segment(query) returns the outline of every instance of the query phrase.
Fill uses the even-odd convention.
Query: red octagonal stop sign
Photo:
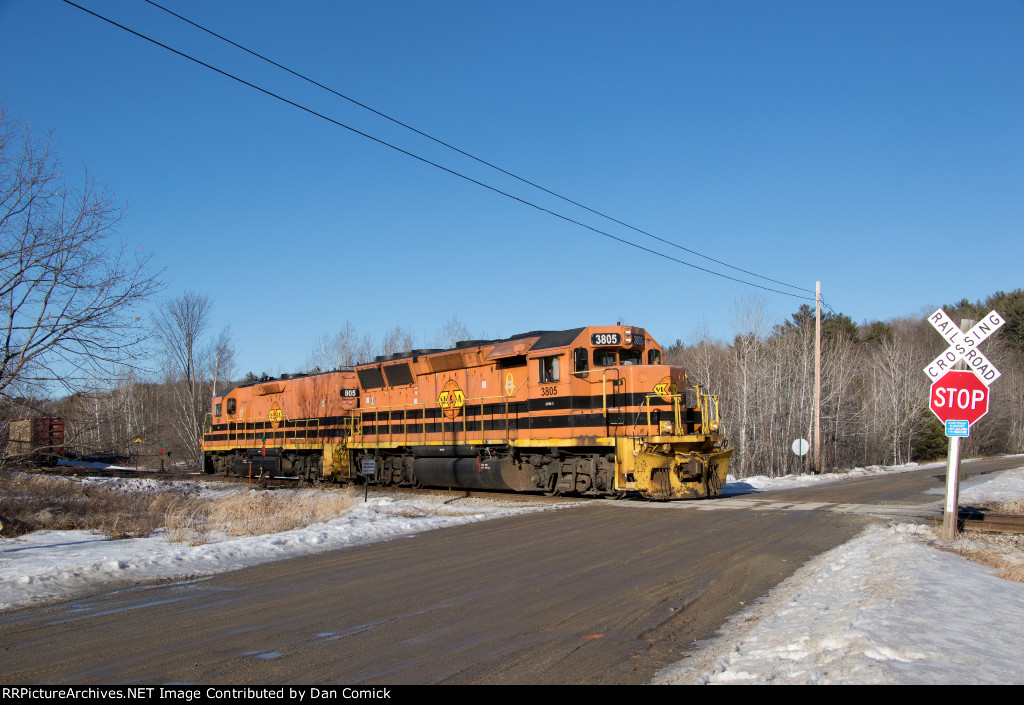
[[[972,371],[950,370],[931,385],[930,408],[943,423],[951,420],[962,421],[973,424],[988,412],[989,402],[989,388]]]

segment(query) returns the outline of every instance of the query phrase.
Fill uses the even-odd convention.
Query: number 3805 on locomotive
[[[630,326],[593,326],[561,331],[535,331],[500,340],[463,341],[451,349],[418,350],[382,357],[353,368],[324,373],[288,376],[241,385],[215,399],[203,435],[204,470],[209,473],[291,476],[309,480],[351,482],[367,478],[381,485],[518,491],[599,496],[639,496],[660,500],[706,497],[720,495],[731,453],[719,432],[718,398],[689,385],[684,368],[663,363],[662,348],[641,329]]]

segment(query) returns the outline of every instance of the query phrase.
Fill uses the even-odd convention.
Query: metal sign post
[[[361,463],[361,474],[365,477],[364,490],[364,504],[368,499],[368,488],[372,480],[375,476],[375,461],[371,458],[364,458]]]
[[[960,437],[954,436],[949,438],[948,460],[946,478],[946,495],[943,516],[943,539],[955,539],[958,525],[958,503],[960,448]]]

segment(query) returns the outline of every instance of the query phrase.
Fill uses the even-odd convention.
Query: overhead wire
[[[338,91],[257,52],[177,13],[152,0],[143,0],[149,4],[200,30],[290,74],[391,122],[486,166],[554,197],[663,243],[736,271],[783,286],[810,293],[812,290],[758,274],[707,255],[653,234],[565,196],[470,153]]]
[[[805,295],[784,291],[741,279],[694,264],[652,249],[579,221],[507,192],[390,143],[273,92],[168,45],[70,0],[62,0],[67,4],[111,25],[243,85],[367,139],[476,185],[547,214],[634,248],[688,267],[741,284],[778,294],[803,299],[810,298]],[[811,291],[748,272],[662,239],[604,215],[525,180],[427,135],[409,127],[414,131],[533,186],[589,211],[661,241],[722,265],[765,280],[802,291]],[[305,79],[347,100],[352,100],[310,79]],[[397,121],[372,109],[366,108],[397,123]],[[280,65],[265,58],[276,66]],[[284,70],[295,73],[282,66]]]

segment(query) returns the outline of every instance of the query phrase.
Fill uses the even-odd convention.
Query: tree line
[[[821,422],[823,471],[871,465],[929,461],[946,456],[947,441],[942,426],[928,408],[929,381],[922,371],[947,345],[922,316],[856,324],[845,314],[827,312],[822,322]],[[269,378],[267,373],[236,375],[230,330],[210,331],[209,320],[214,302],[206,296],[191,293],[159,303],[154,341],[163,361],[159,374],[144,377],[127,368],[111,387],[80,391],[51,402],[35,402],[33,408],[66,418],[70,452],[156,456],[161,442],[166,452],[194,467],[198,465],[200,432],[212,398],[237,383]],[[778,325],[765,320],[763,300],[747,297],[735,305],[733,341],[714,340],[701,329],[688,344],[679,340],[665,348],[665,362],[685,366],[691,383],[719,397],[722,432],[735,450],[732,467],[735,476],[779,475],[811,468],[790,449],[795,439],[813,440],[815,312],[806,304]],[[952,318],[978,320],[995,308],[1007,321],[984,345],[986,354],[1003,374],[994,386],[989,414],[974,426],[962,445],[965,456],[1024,452],[1024,289],[1007,293],[997,292],[980,302],[961,301],[943,307]],[[326,333],[314,341],[303,371],[312,373],[348,367],[380,355],[408,351],[418,345],[412,331],[398,326],[376,339],[347,322],[335,333]],[[425,344],[442,349],[470,336],[467,327],[455,315]]]
[[[823,315],[821,354],[821,470],[933,460],[945,456],[947,441],[943,427],[928,408],[930,381],[922,370],[948,346],[923,315],[856,325],[847,315],[830,311]],[[800,468],[800,460],[791,449],[795,439],[813,439],[815,310],[804,304],[784,322],[773,325],[765,320],[763,300],[746,297],[734,306],[732,343],[713,340],[701,329],[688,344],[678,340],[666,349],[666,360],[686,367],[691,381],[719,396],[723,430],[735,449],[731,468],[737,476],[786,474]],[[1024,290],[1009,292],[996,292],[982,301],[963,300],[943,307],[953,320],[979,320],[994,308],[1006,319],[1004,326],[983,344],[985,354],[1003,374],[993,387],[989,414],[974,425],[961,447],[965,456],[1024,451]]]

